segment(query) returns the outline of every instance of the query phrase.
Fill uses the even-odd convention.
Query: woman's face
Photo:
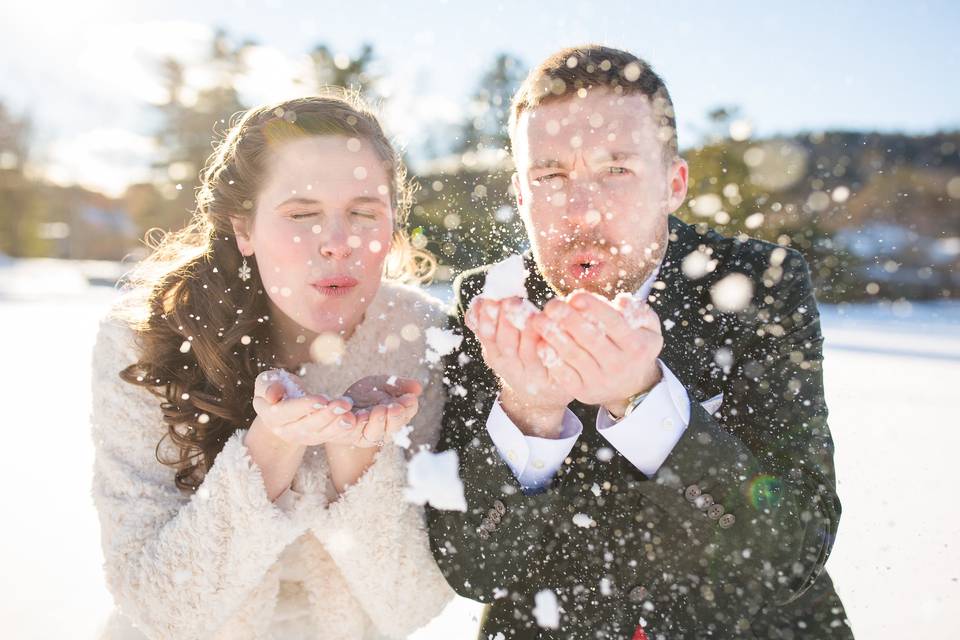
[[[369,140],[333,135],[307,137],[284,143],[272,152],[266,162],[266,170],[248,238],[237,233],[241,253],[254,253],[273,318],[284,332],[351,334],[380,286],[383,262],[390,248],[394,219],[387,172]]]

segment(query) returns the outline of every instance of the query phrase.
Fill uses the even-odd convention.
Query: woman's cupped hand
[[[278,438],[296,446],[343,445],[366,448],[379,446],[411,421],[418,411],[422,385],[414,379],[382,375],[364,377],[352,384],[341,397],[330,398],[322,394],[307,393],[302,379],[283,370],[270,370],[261,373],[256,379],[253,402],[258,421]]]

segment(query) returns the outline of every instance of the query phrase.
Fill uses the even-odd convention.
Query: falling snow
[[[412,425],[405,425],[392,435],[392,441],[398,446],[404,449],[409,449],[411,442],[409,435],[413,430]]]
[[[527,294],[525,286],[525,280],[529,274],[524,265],[523,257],[519,255],[513,255],[508,258],[492,266],[487,273],[485,285],[481,295],[482,297],[494,300],[499,300],[511,297],[527,298]]]
[[[407,469],[407,478],[408,486],[404,492],[405,499],[413,503],[422,505],[428,503],[437,509],[446,510],[467,511],[467,506],[464,494],[464,487],[458,472],[459,467],[457,453],[451,450],[438,453],[423,450],[418,452],[410,459]]]
[[[753,295],[753,282],[744,274],[735,272],[726,276],[711,287],[710,294],[714,304],[721,312],[735,312],[744,310],[750,302]]]
[[[451,330],[435,327],[429,327],[424,331],[427,346],[426,357],[427,361],[433,363],[439,362],[440,358],[450,353],[459,347],[464,337]]]
[[[559,604],[555,593],[549,589],[544,589],[535,594],[535,605],[533,613],[539,626],[543,628],[556,629],[559,627]]]

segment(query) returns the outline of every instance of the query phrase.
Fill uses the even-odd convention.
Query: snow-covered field
[[[847,607],[857,637],[866,639],[896,637],[932,639],[957,637],[950,611],[960,603],[960,511],[954,498],[956,455],[960,448],[960,421],[956,407],[960,385],[960,303],[885,306],[823,307],[826,338],[826,382],[844,511],[838,541],[828,566]],[[0,334],[4,361],[0,382],[7,393],[2,472],[6,478],[7,517],[0,533],[0,562],[4,575],[0,597],[0,636],[7,638],[93,638],[113,605],[101,579],[98,524],[89,494],[92,448],[88,433],[90,353],[97,321],[114,295],[109,288],[87,287],[78,279],[40,278],[30,283],[30,271],[0,265]],[[474,637],[478,607],[460,599],[428,627],[415,634],[418,640]]]

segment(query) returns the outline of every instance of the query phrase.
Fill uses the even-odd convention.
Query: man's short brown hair
[[[579,91],[603,88],[620,95],[644,95],[649,99],[659,128],[658,135],[666,155],[672,160],[678,153],[675,115],[672,101],[663,80],[646,61],[628,52],[599,45],[586,45],[563,49],[553,54],[531,71],[513,97],[509,121],[509,133],[512,144],[521,114],[547,103],[584,95]]]

